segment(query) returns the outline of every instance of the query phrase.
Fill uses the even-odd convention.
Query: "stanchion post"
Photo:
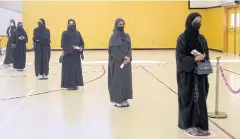
[[[219,119],[227,118],[227,114],[223,112],[219,112],[218,110],[219,102],[219,64],[220,56],[216,57],[217,60],[216,65],[217,65],[216,68],[216,88],[215,103],[215,111],[213,112],[209,112],[208,115],[210,118],[214,118]]]

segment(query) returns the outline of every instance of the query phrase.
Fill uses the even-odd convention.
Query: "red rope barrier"
[[[220,71],[221,75],[221,77],[222,77],[225,84],[232,93],[236,94],[240,93],[240,89],[236,90],[233,89],[229,84],[226,78],[226,74],[225,76],[224,71],[221,65],[218,66],[220,67],[218,67]]]

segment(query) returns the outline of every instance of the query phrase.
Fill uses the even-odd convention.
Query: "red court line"
[[[145,68],[141,65],[139,65],[142,69],[148,73],[154,78],[157,80],[166,87],[173,93],[176,95],[178,95],[177,92],[172,89],[172,88],[167,85],[152,73]],[[227,131],[222,127],[215,122],[211,119],[209,117],[209,121],[213,124],[218,128],[229,137],[232,139],[236,139],[232,134]]]

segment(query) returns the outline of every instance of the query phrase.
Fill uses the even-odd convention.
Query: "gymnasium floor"
[[[52,52],[49,80],[45,81],[38,81],[34,75],[34,56],[32,52],[27,53],[27,62],[26,71],[22,72],[17,72],[10,68],[4,68],[1,64],[0,69],[0,139],[188,139],[193,138],[186,135],[182,131],[177,128],[177,123],[178,109],[176,90],[177,92],[176,81],[175,52],[170,49],[165,51],[133,51],[133,77],[134,99],[129,102],[133,105],[129,108],[123,109],[114,108],[109,101],[109,96],[107,86],[107,65],[106,61],[108,57],[107,51],[89,51],[85,52],[85,59],[83,65],[83,70],[85,85],[82,90],[70,92],[60,89],[60,81],[61,65],[57,62],[61,52]],[[240,139],[240,134],[239,130],[240,124],[240,94],[235,95],[228,91],[220,76],[220,111],[224,111],[228,114],[228,118],[219,120],[214,119],[210,119],[210,128],[216,135],[210,138],[217,139]],[[236,89],[240,88],[240,58],[237,56],[223,54],[216,52],[210,52],[214,64],[215,56],[221,56],[223,60],[229,60],[222,64],[225,69],[225,73],[231,85]],[[208,110],[213,112],[215,101],[215,73],[209,76],[210,86],[210,93],[208,99]],[[0,61],[3,61],[4,57],[0,55]]]

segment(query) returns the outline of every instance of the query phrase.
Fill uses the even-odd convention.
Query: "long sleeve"
[[[210,59],[210,58],[208,46],[207,40],[204,38],[204,42],[205,52],[206,58],[205,58],[208,62]]]
[[[51,42],[51,34],[49,29],[45,29],[44,38],[43,36],[43,41],[48,44],[52,43]]]
[[[82,47],[84,50],[84,46],[85,44],[83,38],[80,32],[79,33],[80,39],[79,43],[79,47]]]
[[[117,38],[114,36],[112,36],[109,43],[109,47],[110,51],[109,49],[110,55],[110,56],[114,58],[115,59],[120,63],[122,63],[124,59],[125,55],[123,55],[121,51],[120,51],[118,47],[120,46],[117,44]]]
[[[195,64],[195,60],[194,57],[188,56],[185,54],[184,49],[185,46],[184,45],[180,39],[178,39],[177,44],[176,52],[176,56],[177,68],[179,68],[180,71],[189,72],[191,72],[194,68]]]
[[[68,43],[67,44],[65,33],[64,31],[62,34],[61,42],[61,46],[65,54],[66,53],[73,53],[74,50],[72,45]]]
[[[9,38],[10,36],[9,32],[10,28],[10,27],[8,27],[6,33]]]
[[[28,43],[28,36],[26,32],[25,33],[25,42]]]
[[[33,34],[33,38],[32,39],[34,45],[38,40],[36,38],[36,29],[34,29]]]
[[[129,45],[129,49],[128,54],[127,56],[131,59],[132,62],[132,52],[131,39],[130,40]],[[128,37],[130,38],[130,36]]]
[[[83,48],[82,49],[81,54],[80,54],[82,61],[84,58],[84,54],[83,53],[85,45],[84,42],[83,38],[80,32],[79,33],[80,39],[79,43],[79,47]]]
[[[18,39],[17,36],[17,31],[15,31],[12,35],[12,44],[16,44]]]

